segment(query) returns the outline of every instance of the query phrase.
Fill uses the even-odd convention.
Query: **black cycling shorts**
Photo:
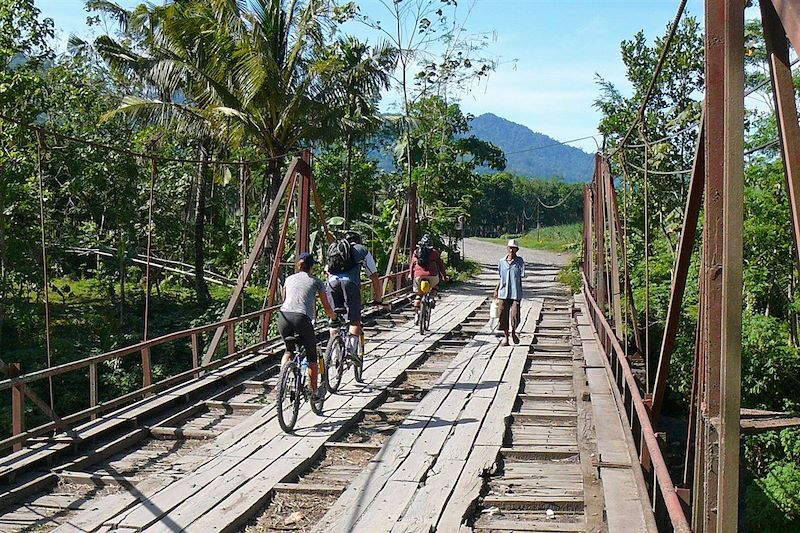
[[[335,278],[328,281],[329,293],[334,309],[347,309],[347,320],[352,323],[361,323],[361,317],[362,301],[360,289],[360,284],[348,279],[343,279]]]
[[[305,347],[306,354],[309,364],[315,364],[317,359],[316,354],[317,339],[311,318],[304,314],[300,313],[278,311],[277,324],[279,333],[284,340],[288,337],[297,337],[299,342]]]

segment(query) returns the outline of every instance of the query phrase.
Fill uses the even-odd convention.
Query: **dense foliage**
[[[651,311],[651,353],[658,353],[667,309],[673,268],[690,174],[681,171],[691,167],[701,102],[704,87],[703,40],[697,21],[690,17],[682,21],[643,121],[626,148],[610,162],[617,181],[626,234],[635,302],[641,313],[648,298]],[[791,223],[782,165],[775,147],[755,153],[746,160],[745,183],[743,363],[742,407],[797,412],[800,404],[796,391],[800,378],[800,354],[797,326],[798,292]],[[782,531],[800,526],[800,457],[797,453],[800,436],[795,430],[746,438],[747,467],[752,477],[747,483],[746,519],[750,527],[768,531]],[[600,93],[595,105],[604,114],[599,126],[612,148],[619,143],[638,109],[664,43],[660,38],[650,45],[641,31],[632,40],[623,42],[620,49],[634,93],[628,98],[609,82],[599,79]],[[685,416],[690,390],[697,310],[699,243],[695,250],[670,378],[668,415]],[[753,97],[767,103],[748,111],[747,144],[756,147],[777,136],[768,86],[756,87],[768,71],[759,21],[747,23],[747,84],[757,89]],[[644,247],[645,197],[648,201],[649,243]],[[645,182],[643,168],[646,164],[650,171],[662,172]],[[651,281],[649,293],[645,292],[645,276]],[[649,267],[645,268],[645,255],[649,255]]]
[[[558,179],[545,180],[541,179],[521,178],[504,172],[483,176],[477,188],[478,194],[472,208],[469,227],[471,233],[480,236],[495,237],[505,233],[524,233],[533,228],[580,221],[583,215],[583,197],[584,183],[567,183]]]

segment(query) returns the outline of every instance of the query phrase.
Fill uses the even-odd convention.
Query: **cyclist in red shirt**
[[[433,245],[432,238],[426,233],[419,242],[412,257],[411,264],[411,275],[413,279],[413,287],[416,294],[415,307],[416,314],[415,323],[418,321],[418,313],[421,303],[421,282],[426,279],[435,295],[436,286],[442,281],[448,282],[449,278],[446,272],[446,267],[442,261],[440,252]]]

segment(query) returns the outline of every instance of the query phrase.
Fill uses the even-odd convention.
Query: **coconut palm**
[[[99,53],[117,71],[141,80],[145,88],[143,95],[131,95],[110,116],[124,114],[188,132],[200,140],[205,152],[216,143],[249,144],[258,147],[269,160],[269,182],[262,185],[261,218],[278,191],[284,159],[306,143],[336,135],[334,95],[319,67],[325,51],[325,36],[332,23],[327,16],[328,3],[321,0],[252,0],[248,4],[235,0],[173,0],[163,5],[142,4],[129,12],[107,0],[89,0],[87,6],[110,14],[119,21],[124,40],[102,35],[94,42]],[[197,238],[196,267],[202,272],[202,239]]]
[[[381,43],[374,48],[350,35],[339,38],[328,50],[326,62],[322,65],[336,101],[336,107],[341,114],[338,126],[344,137],[347,153],[346,170],[343,199],[343,217],[346,224],[349,220],[349,208],[354,142],[360,136],[364,136],[377,128],[381,122],[377,104],[382,90],[390,88],[391,76],[397,60],[397,50],[387,43]]]

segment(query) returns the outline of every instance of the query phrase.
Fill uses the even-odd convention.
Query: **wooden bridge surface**
[[[520,344],[502,348],[487,314],[487,299],[493,280],[488,273],[443,297],[434,311],[431,330],[424,338],[416,332],[407,312],[390,326],[374,331],[367,345],[363,385],[346,376],[341,393],[328,398],[323,418],[304,409],[291,436],[280,431],[272,403],[216,402],[240,416],[200,426],[183,426],[182,433],[163,421],[152,435],[171,431],[171,438],[213,436],[208,442],[171,440],[172,446],[135,446],[94,467],[54,466],[52,474],[62,482],[29,497],[25,503],[0,511],[0,530],[129,531],[269,531],[289,528],[339,532],[486,531],[655,531],[655,527],[629,431],[619,414],[607,370],[583,304],[553,280],[557,269],[540,265],[525,278],[527,299],[523,302]],[[327,500],[313,520],[309,509],[303,519],[265,526],[257,518],[273,511],[276,495],[323,495]],[[375,413],[385,420],[398,419],[383,436],[360,442],[351,438],[356,425]],[[332,449],[369,454],[356,466],[325,461]],[[136,461],[149,464],[131,476],[125,466]],[[70,485],[92,486],[94,490],[70,493]],[[427,381],[408,382],[414,376]]]

